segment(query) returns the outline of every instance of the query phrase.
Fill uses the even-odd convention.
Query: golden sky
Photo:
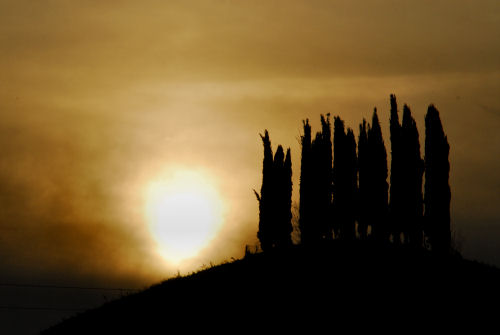
[[[320,112],[341,116],[357,135],[359,123],[378,106],[386,147],[390,153],[388,126],[389,94],[396,93],[400,104],[409,103],[418,125],[423,149],[424,117],[428,104],[434,103],[440,111],[451,146],[452,223],[463,238],[465,255],[499,265],[500,215],[500,97],[500,2],[483,0],[289,1],[198,0],[176,1],[56,1],[0,0],[0,273],[7,277],[78,278],[108,282],[152,283],[177,271],[157,255],[143,215],[145,186],[174,169],[199,170],[210,176],[226,207],[224,224],[219,235],[197,258],[180,267],[187,272],[206,264],[241,256],[245,244],[255,244],[258,216],[253,188],[260,189],[262,147],[258,134],[268,128],[275,149],[278,143],[292,148],[294,175],[294,197],[298,201],[299,143],[301,120],[311,117],[314,131],[318,129]]]

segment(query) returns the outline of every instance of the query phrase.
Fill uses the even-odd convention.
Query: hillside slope
[[[217,266],[185,277],[173,278],[139,293],[122,298],[76,316],[47,330],[42,334],[149,333],[169,333],[180,329],[189,332],[200,330],[234,331],[240,327],[259,329],[265,325],[279,330],[292,329],[297,325],[310,323],[326,326],[331,324],[376,319],[380,322],[391,322],[395,316],[417,320],[446,312],[464,312],[478,308],[476,304],[499,298],[500,270],[458,257],[438,257],[426,251],[390,246],[381,246],[358,242],[348,244],[336,241],[312,249],[297,246],[285,252],[270,254],[255,254],[234,262]]]

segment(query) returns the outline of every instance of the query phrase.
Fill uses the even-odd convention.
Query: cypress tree
[[[325,117],[321,114],[321,121],[322,129],[321,133],[320,160],[320,166],[318,166],[318,172],[321,178],[320,185],[320,195],[321,211],[322,215],[321,220],[321,234],[322,238],[329,239],[333,238],[332,232],[333,228],[333,224],[331,215],[332,213],[332,191],[333,193],[332,182],[333,156],[332,148],[331,129],[330,116],[329,114]]]
[[[273,154],[268,131],[266,129],[264,136],[260,135],[263,142],[264,150],[264,154],[262,174],[262,183],[260,195],[254,190],[256,196],[259,203],[259,229],[257,235],[261,245],[262,250],[265,251],[270,250],[273,244],[272,237],[271,227],[274,214],[273,213],[272,203],[273,195]]]
[[[356,144],[352,130],[348,128],[347,135],[344,129],[344,123],[339,117],[335,117],[334,122],[334,155],[333,178],[333,187],[334,191],[333,198],[335,218],[335,235],[346,240],[353,240],[355,237],[355,213],[354,206],[356,194],[357,177],[356,160]]]
[[[292,232],[291,218],[292,174],[290,149],[287,150],[287,154],[285,159],[283,147],[279,144],[273,159],[273,153],[267,129],[264,136],[261,135],[264,147],[263,172],[263,178],[260,195],[254,190],[256,196],[259,203],[259,230],[257,234],[263,251],[268,251],[275,247],[285,247],[291,245],[291,230]]]
[[[310,229],[312,241],[317,242],[322,239],[322,233],[324,229],[324,223],[323,221],[325,214],[322,198],[323,190],[325,186],[323,180],[321,173],[322,159],[322,139],[321,132],[317,132],[315,137],[312,141],[311,145],[312,163],[312,175],[311,186],[312,190],[311,195],[311,229]]]
[[[361,240],[366,239],[368,234],[368,227],[370,224],[370,199],[369,192],[371,191],[370,182],[370,159],[369,161],[370,150],[368,147],[368,142],[367,123],[364,118],[363,121],[359,126],[360,130],[358,141],[358,160],[359,182],[359,193],[358,228],[358,233]]]
[[[425,226],[426,234],[429,238],[432,250],[441,253],[448,253],[450,250],[451,237],[450,218],[450,208],[451,194],[449,182],[449,172],[450,168],[449,159],[449,153],[450,147],[446,136],[444,132],[438,111],[434,105],[430,105],[425,118],[426,131],[425,146],[425,196],[424,200],[425,204]]]
[[[286,197],[284,193],[286,185],[286,177],[284,177],[284,159],[285,159],[283,147],[279,145],[275,153],[273,162],[272,195],[271,203],[272,209],[272,214],[273,218],[269,229],[273,246],[278,246],[280,243],[280,234],[286,219],[283,214],[286,209]]]
[[[368,199],[368,215],[371,219],[372,235],[374,239],[380,242],[384,242],[388,240],[389,235],[389,231],[387,223],[388,211],[388,186],[387,179],[388,175],[387,166],[387,154],[378,117],[376,108],[372,117],[372,125],[368,129],[368,158],[365,164],[368,176],[366,196]],[[360,189],[361,187],[361,161],[360,163]]]
[[[390,99],[391,108],[390,113],[390,129],[391,151],[390,204],[389,202],[391,232],[393,236],[393,240],[395,244],[400,244],[401,227],[404,215],[404,202],[403,197],[404,191],[403,187],[404,183],[403,164],[403,153],[401,127],[399,120],[397,104],[395,95],[391,94]]]
[[[327,225],[326,219],[329,208],[325,206],[325,192],[328,186],[325,184],[324,171],[324,147],[323,138],[321,132],[317,132],[315,139],[312,141],[313,171],[313,181],[312,185],[313,190],[312,197],[313,205],[312,203],[313,210],[312,214],[313,226],[313,238],[316,242],[324,238]]]
[[[300,195],[301,197],[299,226],[301,230],[301,235],[302,242],[306,244],[324,239],[332,239],[331,211],[332,200],[332,154],[331,127],[329,115],[325,116],[321,115],[322,130],[316,133],[315,139],[309,142],[311,130],[308,122],[304,122],[304,135],[302,138],[302,149],[301,186]]]
[[[284,197],[286,200],[286,204],[284,216],[286,220],[284,227],[284,234],[286,237],[286,244],[291,244],[291,234],[293,229],[292,224],[292,194],[293,190],[292,173],[292,166],[291,151],[289,147],[287,150],[284,166],[284,175],[286,179],[285,188],[285,193]]]
[[[420,150],[419,135],[416,123],[412,116],[408,106],[404,104],[403,114],[402,131],[403,157],[403,171],[404,175],[403,180],[403,187],[404,193],[403,197],[404,205],[402,225],[404,233],[404,237],[405,243],[408,243],[415,247],[421,247],[423,244],[423,225],[422,227],[423,211],[422,178],[424,171],[424,163],[421,157]]]
[[[356,143],[354,133],[352,129],[348,128],[346,138],[345,148],[346,162],[346,200],[345,231],[345,237],[349,240],[353,240],[356,238],[355,223],[356,217],[357,191],[357,166]]]
[[[343,196],[342,181],[345,161],[343,151],[345,140],[344,122],[338,117],[334,117],[333,153],[333,196],[334,218],[334,233],[337,238],[342,238],[344,217],[345,199]]]
[[[292,244],[291,235],[292,230],[293,230],[291,221],[292,217],[291,207],[292,203],[292,166],[290,149],[288,147],[283,165],[278,177],[280,182],[278,186],[279,190],[277,200],[280,204],[279,208],[280,210],[279,217],[277,221],[277,227],[276,242],[278,247],[287,247]]]
[[[307,118],[303,123],[304,134],[301,137],[301,163],[300,186],[299,223],[299,227],[301,234],[301,243],[307,244],[310,243],[311,237],[311,230],[313,210],[313,202],[312,204],[314,190],[312,185],[313,181],[312,166],[311,129]]]

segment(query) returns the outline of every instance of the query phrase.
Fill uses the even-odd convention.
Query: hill
[[[338,240],[313,248],[297,246],[283,252],[252,254],[243,259],[213,267],[188,276],[170,279],[143,291],[105,304],[99,308],[87,311],[46,330],[41,334],[88,334],[105,333],[110,334],[133,333],[142,334],[170,332],[183,330],[189,333],[198,330],[209,331],[240,332],[244,329],[262,330],[265,325],[282,331],[309,323],[322,326],[359,321],[375,320],[384,324],[391,323],[397,316],[416,321],[443,315],[443,311],[459,313],[472,312],[488,300],[494,301],[499,297],[500,269],[463,259],[459,256],[440,257],[427,251],[389,245],[380,246],[365,242],[344,243]]]

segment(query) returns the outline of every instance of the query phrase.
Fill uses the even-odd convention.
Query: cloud
[[[389,151],[388,116],[388,95],[395,92],[402,103],[407,102],[417,119],[423,144],[423,116],[429,103],[437,104],[452,146],[452,187],[459,225],[467,225],[479,211],[467,205],[472,191],[475,201],[486,203],[482,210],[484,221],[499,218],[492,192],[480,190],[498,184],[497,117],[481,108],[498,109],[500,54],[498,1],[457,2],[452,0],[427,2],[417,1],[278,1],[218,2],[198,0],[179,2],[149,1],[144,2],[122,1],[119,6],[99,1],[74,2],[52,1],[34,4],[30,1],[3,1],[0,5],[0,70],[3,79],[0,84],[0,209],[2,229],[0,251],[10,260],[2,266],[20,272],[84,273],[103,279],[113,273],[157,278],[172,271],[156,256],[142,216],[142,187],[171,165],[201,167],[213,174],[231,211],[221,235],[194,262],[226,258],[243,253],[244,244],[254,243],[257,226],[256,203],[251,189],[260,187],[261,145],[258,134],[268,128],[273,145],[292,146],[295,195],[298,190],[300,120],[309,117],[317,130],[319,113],[341,115],[354,130],[364,117],[369,119],[374,105],[379,108],[386,146]]]
[[[355,75],[386,75],[494,71],[499,69],[500,41],[497,32],[500,27],[500,22],[494,14],[500,9],[497,1],[460,2],[447,0],[430,2],[412,1],[371,1],[357,2],[335,1],[313,1],[306,4],[301,1],[256,1],[241,3],[198,0],[179,3],[151,1],[138,5],[133,2],[122,2],[119,6],[89,2],[74,4],[64,4],[58,1],[35,5],[22,2],[3,6],[0,28],[2,32],[4,49],[0,62],[10,75],[15,78],[30,72],[30,81],[39,76],[59,78],[82,89],[90,84],[99,87],[127,82],[134,83],[160,79],[167,80],[210,78],[214,79],[324,77]]]

